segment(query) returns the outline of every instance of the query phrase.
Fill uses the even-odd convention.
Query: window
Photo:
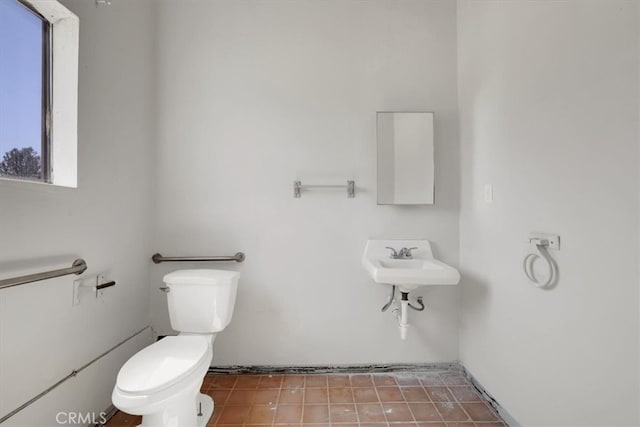
[[[47,128],[47,119],[49,112],[49,88],[50,74],[49,59],[50,51],[49,22],[37,13],[17,0],[0,0],[0,176],[43,181],[48,182],[50,177],[49,164],[49,138]]]
[[[64,186],[75,187],[77,174],[77,114],[78,18],[55,0],[0,0],[0,178],[5,178],[50,183]]]

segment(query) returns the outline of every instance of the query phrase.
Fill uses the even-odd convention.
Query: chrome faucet
[[[419,248],[415,247],[409,248],[403,247],[397,255],[398,260],[399,259],[413,259],[413,256],[411,251]]]
[[[391,250],[390,258],[393,259],[398,259],[399,257],[399,255],[397,251],[392,247],[387,247],[385,248]]]
[[[399,252],[394,249],[395,248],[390,247],[386,247],[387,249],[391,250],[390,258],[393,259],[413,259],[412,250],[417,249],[417,247],[407,248],[405,247],[401,248]]]

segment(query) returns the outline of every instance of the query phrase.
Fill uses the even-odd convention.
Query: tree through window
[[[50,151],[47,127],[47,117],[49,109],[49,93],[50,69],[48,60],[50,52],[49,33],[49,23],[36,12],[17,0],[0,0],[0,176],[13,178],[49,181],[50,174],[49,159]]]

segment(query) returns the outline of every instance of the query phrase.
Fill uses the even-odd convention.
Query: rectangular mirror
[[[377,160],[378,204],[383,205],[426,205],[434,203],[434,114],[429,112],[377,112]]]

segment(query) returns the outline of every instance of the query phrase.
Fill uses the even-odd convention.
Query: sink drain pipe
[[[396,307],[391,312],[391,313],[398,323],[398,328],[400,331],[400,340],[407,340],[407,329],[409,326],[409,322],[407,321],[409,309],[410,308],[416,311],[424,311],[424,304],[422,301],[422,297],[418,297],[415,302],[419,303],[417,307],[409,302],[409,292],[400,292],[400,308],[397,307],[396,294],[396,285],[392,285],[391,291],[391,295],[388,302],[382,307],[381,311],[383,312],[387,311],[392,304],[396,302]]]
[[[424,311],[425,307],[421,296],[417,298],[418,308],[409,302],[409,292],[401,292],[400,308],[396,307],[392,312],[392,314],[398,323],[400,333],[400,337],[402,340],[406,340],[408,327],[408,308],[418,311]],[[389,301],[382,308],[382,312],[386,311],[395,301],[396,286],[393,284],[391,295]]]
[[[401,340],[406,340],[407,335],[408,323],[408,313],[409,303],[408,292],[401,292],[400,309],[396,308],[392,311],[394,316],[398,322],[398,327],[400,332],[400,336]]]

